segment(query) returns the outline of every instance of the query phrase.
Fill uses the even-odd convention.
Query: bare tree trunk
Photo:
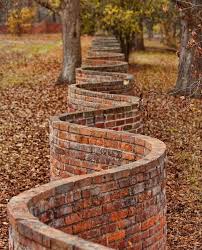
[[[143,22],[142,20],[139,24],[140,30],[140,32],[135,34],[137,35],[135,36],[133,48],[136,50],[145,50],[144,41],[144,35],[143,26]]]
[[[181,41],[180,56],[179,61],[178,76],[175,88],[173,92],[174,94],[185,95],[197,96],[201,96],[202,92],[201,85],[201,77],[200,72],[202,68],[202,60],[201,55],[197,53],[197,49],[193,46],[189,46],[189,42],[191,41],[192,33],[193,29],[189,26],[188,20],[182,18],[181,23],[182,28],[181,33]]]
[[[68,1],[64,1],[64,6],[62,6],[60,13],[62,24],[62,29],[63,51],[63,62],[62,71],[58,79],[57,84],[66,83],[70,84],[75,83],[75,69],[81,65],[81,53],[80,30],[80,0],[66,0]]]
[[[148,39],[151,40],[152,40],[154,36],[153,31],[153,24],[152,20],[148,20],[146,23],[147,31],[148,35]]]
[[[128,63],[129,61],[130,52],[132,51],[133,46],[132,41],[135,39],[130,40],[132,39],[129,37],[123,38],[120,34],[119,38],[121,46],[121,49],[125,56],[125,59]]]
[[[135,45],[135,49],[138,50],[145,50],[144,42],[143,33],[137,33],[136,37],[135,40],[136,38]]]

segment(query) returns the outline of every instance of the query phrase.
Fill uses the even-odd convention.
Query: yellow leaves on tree
[[[61,5],[62,1],[60,0],[49,0],[49,2],[53,9],[55,10],[59,9],[59,8]]]
[[[137,13],[133,10],[128,9],[126,10],[117,6],[113,6],[110,4],[105,7],[104,14],[103,22],[106,29],[115,31],[115,33],[119,34],[121,33],[129,37],[135,32],[139,32],[139,28],[137,18]]]
[[[35,15],[35,10],[36,9],[32,8],[25,7],[20,9],[15,9],[10,12],[7,23],[8,27],[10,33],[17,35],[20,35],[25,32],[29,32],[29,31],[31,28],[33,19]]]

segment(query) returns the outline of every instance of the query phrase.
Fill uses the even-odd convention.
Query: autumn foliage
[[[36,9],[32,8],[25,7],[20,9],[15,9],[10,12],[7,23],[9,31],[11,34],[20,35],[23,33],[29,32],[32,26],[32,22],[34,18],[35,14],[35,10]]]

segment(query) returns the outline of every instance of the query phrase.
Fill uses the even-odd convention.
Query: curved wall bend
[[[139,98],[134,96],[134,78],[127,73],[128,65],[124,60],[124,56],[120,52],[119,43],[112,37],[97,37],[93,42],[88,57],[85,61],[83,67],[76,70],[76,85],[69,86],[68,101],[68,113],[53,117],[50,122],[51,172],[51,182],[21,194],[10,201],[8,205],[8,211],[10,224],[9,243],[10,249],[26,250],[31,249],[68,249],[79,250],[103,249],[166,250],[166,230],[165,163],[166,149],[164,143],[156,139],[142,135],[142,119],[139,107],[140,103]]]

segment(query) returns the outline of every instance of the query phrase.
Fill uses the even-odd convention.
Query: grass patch
[[[50,56],[57,57],[57,60],[59,55],[58,51],[61,51],[61,40],[50,41],[48,40],[27,40],[27,36],[23,36],[20,41],[18,37],[7,37],[11,40],[3,39],[0,42],[0,61],[1,65],[0,74],[0,88],[11,87],[15,85],[26,84],[29,82],[33,82],[31,78],[35,78],[34,74],[37,74],[37,70],[36,70],[39,66],[38,62],[44,60],[45,62],[47,57],[48,59]],[[47,69],[43,68],[44,74],[46,74],[46,70]],[[56,52],[56,55],[54,56],[52,52]],[[40,75],[40,70],[38,70]]]
[[[137,81],[140,83],[142,89],[144,90],[157,91],[163,93],[168,92],[175,84],[177,76],[177,71],[178,59],[175,53],[166,51],[150,50],[143,51],[139,51],[131,53],[130,59],[131,71],[135,73]]]

